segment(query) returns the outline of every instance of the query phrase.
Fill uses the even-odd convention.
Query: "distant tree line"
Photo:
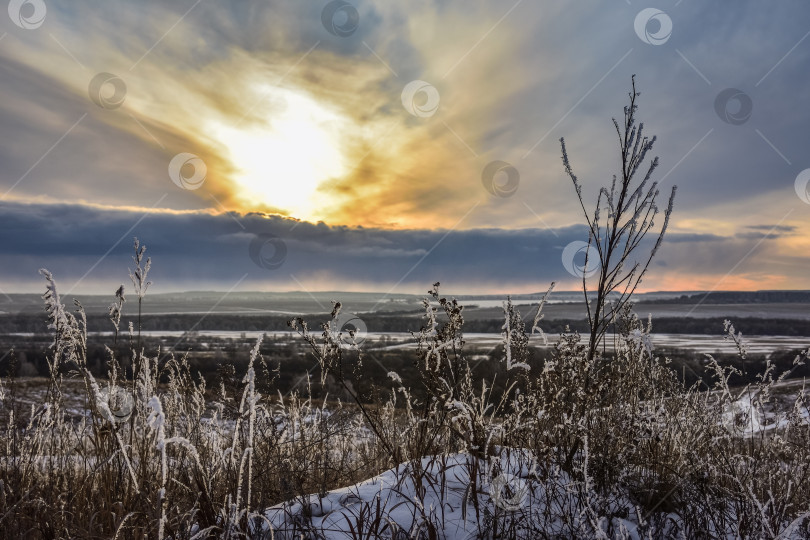
[[[267,316],[231,314],[212,314],[203,318],[199,315],[187,314],[145,315],[142,322],[142,331],[236,331],[240,332],[275,331],[287,331],[290,317],[277,315]],[[810,320],[772,318],[742,317],[734,319],[735,328],[748,335],[810,336]],[[655,333],[721,335],[723,331],[723,317],[694,318],[690,317],[656,317],[653,322],[653,329]],[[422,324],[421,318],[411,315],[359,314],[369,332],[399,332],[418,331]],[[0,315],[0,334],[23,333],[41,334],[47,332],[45,314]],[[543,330],[550,333],[560,333],[566,330],[584,332],[588,329],[587,320],[583,319],[548,319],[543,321]],[[467,319],[464,324],[465,333],[500,333],[503,325],[503,319]],[[88,315],[88,332],[110,332],[114,329],[106,316]],[[317,329],[320,322],[328,319],[327,313],[304,316],[311,328]],[[126,334],[126,322],[122,321],[122,335]]]

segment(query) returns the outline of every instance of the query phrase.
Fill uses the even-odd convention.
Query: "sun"
[[[286,89],[272,88],[261,92],[269,103],[265,126],[245,128],[217,124],[211,125],[209,133],[226,147],[229,159],[235,171],[232,179],[236,188],[234,196],[247,210],[261,205],[280,209],[289,216],[310,220],[318,219],[318,209],[327,203],[316,190],[323,182],[345,175],[348,171],[345,157],[342,152],[341,135],[345,133],[350,120],[304,93]]]

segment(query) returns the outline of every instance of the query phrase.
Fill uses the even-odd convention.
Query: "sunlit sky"
[[[391,2],[300,0],[224,2],[185,0],[157,2],[13,1],[0,20],[0,294],[41,290],[38,268],[48,267],[71,292],[110,292],[127,278],[133,236],[141,238],[153,260],[154,290],[355,290],[421,292],[437,280],[463,293],[515,293],[545,290],[552,280],[565,290],[579,286],[561,259],[565,246],[587,238],[578,201],[561,164],[559,137],[564,137],[587,202],[618,172],[618,148],[611,117],[621,117],[633,73],[640,91],[639,116],[649,134],[656,134],[662,199],[675,183],[680,187],[668,236],[641,290],[810,289],[810,155],[810,8],[804,0],[714,2],[613,0],[488,2],[481,0]],[[482,171],[496,159],[511,165],[513,186],[503,171],[487,184]]]

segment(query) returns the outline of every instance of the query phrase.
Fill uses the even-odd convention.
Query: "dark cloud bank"
[[[388,230],[315,224],[256,214],[151,213],[105,209],[76,205],[0,203],[0,273],[3,277],[2,289],[8,293],[40,290],[42,283],[36,271],[43,266],[52,270],[66,291],[101,292],[127,279],[133,236],[142,240],[153,260],[152,280],[161,291],[213,288],[224,291],[238,284],[237,290],[343,289],[386,290],[398,283],[397,292],[420,291],[437,280],[460,292],[522,292],[545,289],[551,280],[575,288],[576,280],[566,272],[561,262],[562,249],[570,242],[587,239],[584,225],[551,229],[479,229],[458,231],[436,230]],[[716,247],[708,251],[722,254],[715,262],[720,269],[725,259],[736,255],[723,237],[707,235],[674,235],[670,235],[661,253],[694,250],[696,245]],[[282,241],[287,252],[282,261],[270,242],[261,240],[274,237]],[[262,266],[250,254],[251,241],[270,264]],[[677,271],[682,258],[674,256],[658,267]],[[703,262],[711,268],[711,257]]]

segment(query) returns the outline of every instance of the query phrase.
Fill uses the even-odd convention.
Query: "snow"
[[[548,532],[587,531],[591,520],[590,512],[579,510],[571,477],[560,471],[544,471],[542,481],[534,459],[527,451],[518,449],[501,449],[500,456],[485,460],[463,453],[426,457],[416,461],[404,463],[370,479],[348,487],[331,491],[321,496],[314,494],[271,507],[264,514],[264,528],[272,527],[275,538],[298,537],[302,534],[332,540],[362,537],[399,539],[429,537],[428,530],[434,526],[438,537],[448,540],[466,540],[480,537],[481,531],[491,530],[496,520],[529,534],[530,518],[551,514],[581,516],[577,523],[566,523],[553,517],[544,523],[543,530]],[[631,518],[635,515],[630,501],[626,500],[630,519],[613,519],[614,530],[625,530],[625,538],[641,538]]]

